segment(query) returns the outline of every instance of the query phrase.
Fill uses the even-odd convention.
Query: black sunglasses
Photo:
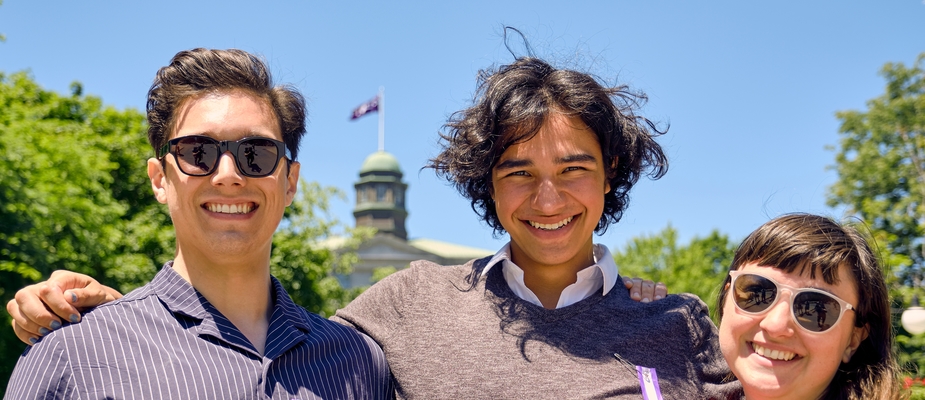
[[[748,314],[757,315],[764,314],[780,300],[780,290],[788,290],[791,294],[791,316],[795,323],[811,333],[819,333],[827,331],[840,321],[844,313],[848,310],[856,311],[856,307],[828,292],[812,288],[796,288],[778,283],[772,279],[753,273],[748,273],[741,271],[732,271],[728,274],[732,277],[731,294],[734,302],[738,309]]]
[[[158,151],[158,158],[162,158],[168,153],[173,154],[176,162],[182,172],[191,176],[206,176],[211,174],[216,170],[221,155],[227,151],[231,151],[239,172],[248,177],[264,177],[273,173],[282,157],[288,158],[285,143],[273,139],[262,137],[254,137],[244,138],[237,141],[218,141],[210,137],[197,135],[174,138]]]

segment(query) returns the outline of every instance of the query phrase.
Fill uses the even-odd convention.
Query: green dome
[[[397,159],[389,153],[382,151],[378,151],[368,156],[363,163],[359,173],[362,174],[369,172],[392,172],[401,174],[401,170]]]

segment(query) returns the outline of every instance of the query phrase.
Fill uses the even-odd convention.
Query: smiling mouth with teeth
[[[565,226],[575,217],[571,216],[557,223],[551,224],[544,224],[538,223],[534,221],[528,221],[530,225],[537,229],[546,230],[555,230]]]
[[[765,348],[755,343],[751,343],[753,350],[754,348],[755,353],[772,360],[789,361],[796,357],[795,353],[786,351],[772,350]]]
[[[246,214],[250,212],[255,208],[253,203],[233,204],[223,204],[207,203],[203,207],[212,212],[227,214]]]

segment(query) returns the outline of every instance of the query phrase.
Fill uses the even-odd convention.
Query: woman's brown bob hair
[[[787,273],[806,274],[813,278],[819,276],[828,284],[838,284],[838,268],[848,268],[857,283],[859,303],[855,312],[844,315],[853,319],[856,327],[868,327],[869,333],[848,363],[842,363],[822,399],[889,399],[900,398],[901,394],[897,376],[899,369],[892,351],[893,337],[888,293],[882,270],[867,241],[854,229],[822,216],[798,213],[785,215],[771,220],[746,237],[735,253],[730,270],[736,270],[747,264],[753,263],[778,269]],[[721,287],[717,306],[718,314],[722,320],[723,308],[731,278],[727,275]]]

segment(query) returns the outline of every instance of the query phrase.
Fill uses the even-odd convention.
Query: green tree
[[[904,257],[890,261],[900,262],[899,267],[912,269],[906,273],[906,284],[921,276],[921,266],[925,260],[922,236],[925,231],[925,72],[923,68],[924,52],[911,68],[899,63],[887,63],[879,73],[887,80],[886,93],[867,102],[867,111],[841,111],[836,114],[841,123],[840,132],[841,137],[834,167],[840,178],[829,190],[828,203],[833,206],[846,205],[849,212],[863,218],[890,252]]]
[[[159,263],[169,258],[172,248],[172,235],[166,215],[153,199],[143,176],[138,176],[149,153],[144,135],[144,117],[135,110],[120,111],[104,106],[99,98],[83,95],[80,84],[72,84],[70,96],[42,90],[25,72],[10,75],[0,74],[0,281],[0,300],[5,304],[17,289],[46,276],[55,269],[69,269],[89,274],[112,286],[126,290],[146,281]],[[0,331],[0,375],[5,381],[23,347],[7,328]]]
[[[715,230],[705,237],[694,237],[688,245],[682,246],[677,243],[677,231],[669,225],[658,234],[633,238],[621,249],[614,252],[614,258],[621,276],[639,277],[665,283],[671,293],[693,293],[700,297],[712,309],[718,295],[718,288],[732,260],[736,246],[727,236]]]
[[[322,187],[318,183],[301,180],[299,193],[291,206],[286,210],[280,230],[274,235],[271,259],[271,273],[279,279],[295,302],[313,312],[329,316],[361,293],[365,288],[344,289],[334,274],[349,274],[357,260],[356,250],[362,241],[372,236],[375,231],[365,228],[346,228],[329,214],[330,198],[344,198],[344,194],[334,187]],[[347,237],[338,251],[321,245],[322,241],[335,237]],[[346,235],[342,235],[341,229],[346,229]]]
[[[850,110],[838,112],[840,139],[834,167],[839,176],[837,182],[829,188],[828,204],[832,206],[845,205],[848,213],[865,221],[883,258],[887,280],[890,285],[895,308],[900,309],[908,305],[914,293],[922,294],[921,287],[925,270],[925,250],[923,238],[925,231],[925,69],[925,52],[911,67],[898,63],[886,63],[879,73],[886,79],[885,93],[867,102],[867,109],[863,111]],[[917,375],[925,374],[925,357],[921,351],[925,341],[922,337],[912,338],[897,323],[897,341],[900,360]]]

